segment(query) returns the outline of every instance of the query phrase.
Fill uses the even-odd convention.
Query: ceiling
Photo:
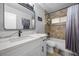
[[[74,4],[75,3],[39,3],[40,6],[49,13],[59,10],[63,8],[65,8]]]

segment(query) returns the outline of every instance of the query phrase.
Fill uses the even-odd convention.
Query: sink
[[[31,36],[21,36],[23,37],[18,37],[10,38],[9,41],[11,42],[15,42],[23,40],[35,38]]]

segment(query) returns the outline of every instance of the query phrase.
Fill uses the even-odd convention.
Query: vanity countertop
[[[28,36],[19,37],[21,38],[17,37],[6,38],[2,40],[1,38],[0,42],[0,50],[6,49],[17,45],[25,43],[38,39],[42,37],[46,37],[48,35],[44,34],[32,34]]]

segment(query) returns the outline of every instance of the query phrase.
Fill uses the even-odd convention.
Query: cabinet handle
[[[44,52],[44,47],[42,45],[42,52]]]

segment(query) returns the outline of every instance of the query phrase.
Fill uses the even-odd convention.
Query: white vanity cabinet
[[[0,55],[5,56],[43,56],[47,54],[45,54],[46,50],[44,46],[45,46],[45,41],[43,41],[47,38],[45,37],[41,37],[39,38],[34,40],[24,43],[17,45],[13,47],[8,48],[3,50],[0,50]]]

